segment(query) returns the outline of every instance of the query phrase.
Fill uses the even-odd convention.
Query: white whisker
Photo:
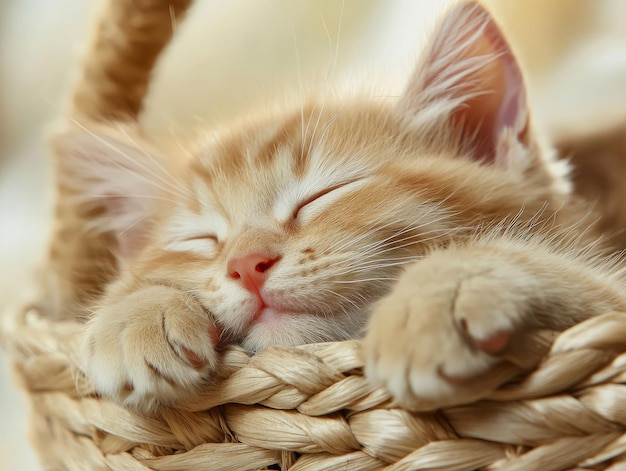
[[[72,118],[72,122],[99,142],[108,148],[137,165],[146,174],[143,174],[129,168],[124,168],[124,170],[129,171],[145,182],[154,186],[175,196],[181,196],[180,192],[180,188],[156,173],[151,169],[147,167],[121,150],[120,148],[96,134],[81,124],[76,120]],[[157,184],[157,182],[147,176],[148,174],[158,180],[162,183],[166,184],[169,188],[163,187]],[[141,150],[145,152],[142,148]]]

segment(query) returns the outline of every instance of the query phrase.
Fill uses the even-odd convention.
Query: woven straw
[[[3,330],[3,345],[11,354],[19,380],[31,398],[33,413],[33,438],[45,469],[93,470],[177,470],[198,469],[247,471],[279,466],[283,470],[474,470],[539,470],[626,469],[626,322],[626,313],[611,313],[588,320],[561,334],[535,371],[494,391],[484,391],[484,401],[448,407],[434,413],[416,413],[394,407],[385,391],[371,387],[363,377],[359,341],[288,347],[272,347],[251,358],[240,349],[227,350],[221,380],[210,386],[195,402],[160,411],[155,417],[142,417],[94,394],[93,389],[80,370],[80,338],[83,325],[70,321],[52,321],[40,316],[37,307],[30,306],[7,317]]]
[[[32,402],[32,438],[46,470],[182,470],[199,469],[245,471],[271,468],[294,471],[331,470],[541,470],[626,469],[626,336],[626,314],[612,313],[591,319],[559,335],[551,350],[537,359],[538,368],[494,390],[489,379],[471,391],[472,401],[459,397],[459,403],[433,412],[415,413],[394,406],[386,392],[372,387],[363,376],[359,341],[288,347],[272,347],[253,357],[234,347],[226,351],[220,378],[193,402],[162,410],[153,417],[140,416],[96,395],[81,369],[81,338],[84,325],[72,319],[81,307],[102,290],[103,268],[111,265],[110,239],[84,231],[100,208],[76,206],[73,188],[58,184],[57,223],[51,247],[50,271],[67,284],[43,295],[46,306],[30,305],[6,315],[0,334],[0,341],[12,360],[17,377]],[[69,113],[81,121],[137,120],[155,60],[172,35],[172,20],[183,15],[191,0],[109,0],[107,13],[97,28],[69,101]],[[56,155],[55,170],[59,176],[69,171],[62,155]]]

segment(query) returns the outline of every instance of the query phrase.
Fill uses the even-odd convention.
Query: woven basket
[[[142,417],[96,395],[81,371],[79,348],[82,325],[72,321],[51,321],[39,315],[37,307],[30,306],[7,317],[1,338],[13,361],[18,377],[31,399],[33,438],[45,469],[90,470],[243,470],[276,469],[295,471],[328,470],[542,470],[626,470],[626,314],[612,313],[588,320],[561,334],[535,371],[486,395],[484,400],[428,413],[415,413],[393,406],[385,391],[370,387],[363,377],[359,341],[272,348],[251,358],[238,348],[226,351],[223,378],[194,401],[173,409],[164,409],[155,417]]]

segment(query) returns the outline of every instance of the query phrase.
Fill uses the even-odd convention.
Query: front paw
[[[191,295],[172,288],[163,286],[151,286],[136,291],[113,302],[103,304],[95,313],[87,328],[86,337],[85,372],[98,392],[126,405],[144,412],[153,411],[158,405],[169,405],[190,397],[214,374],[218,365],[218,355],[216,351],[217,329],[214,321]]]
[[[514,347],[521,345],[528,339],[526,332],[531,305],[529,292],[532,276],[509,264],[489,263],[489,256],[469,262],[443,253],[423,260],[410,267],[400,278],[393,291],[379,302],[372,316],[364,343],[366,374],[372,382],[386,387],[398,403],[411,409],[428,410],[455,403],[473,400],[489,392],[521,370],[519,363],[535,361],[546,348],[538,348],[534,358],[521,359],[517,366],[502,360]]]

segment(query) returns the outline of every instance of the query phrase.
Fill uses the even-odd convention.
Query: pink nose
[[[249,291],[258,295],[265,281],[268,270],[281,258],[259,253],[252,253],[247,255],[229,260],[227,264],[228,275],[235,279],[240,279],[244,287]]]

